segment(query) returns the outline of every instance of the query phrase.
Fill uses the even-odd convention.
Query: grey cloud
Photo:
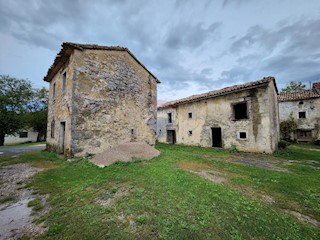
[[[285,52],[291,52],[312,51],[320,49],[320,19],[312,19],[308,20],[304,19],[290,24],[283,22],[278,25],[278,29],[267,29],[261,26],[254,26],[248,29],[247,33],[243,36],[235,40],[232,44],[230,48],[230,53],[238,53],[242,51],[245,51],[249,48],[254,46],[260,47],[269,52],[281,45],[284,45],[283,48]]]
[[[206,28],[202,22],[191,26],[187,23],[178,24],[171,28],[168,33],[165,41],[165,45],[170,48],[184,48],[182,47],[196,48],[202,45],[209,38],[213,39],[217,39],[218,31],[222,24],[221,22],[217,22],[213,23]]]

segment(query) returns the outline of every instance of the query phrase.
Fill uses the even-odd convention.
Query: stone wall
[[[125,51],[109,51],[89,50],[88,49],[81,51],[75,50],[74,54],[75,60],[73,93],[72,118],[72,148],[75,155],[80,156],[98,153],[119,143],[134,141],[138,141],[145,142],[151,145],[155,144],[156,124],[156,82],[154,78]]]
[[[179,105],[175,108],[163,108],[158,111],[158,140],[161,142],[166,142],[166,133],[168,125],[167,115],[168,111],[173,113],[173,122],[171,127],[176,130],[176,140],[178,144],[197,145],[207,147],[212,147],[212,139],[211,128],[221,128],[222,134],[222,148],[229,148],[234,144],[240,151],[272,153],[277,147],[279,136],[278,109],[276,94],[273,83],[269,83],[269,85],[257,88],[199,101]],[[238,120],[234,120],[233,111],[233,104],[244,101],[247,101],[248,113],[248,119]],[[246,132],[247,139],[240,139],[239,132]],[[189,118],[189,113],[192,113],[192,118]]]
[[[73,74],[74,70],[74,62],[73,55],[71,55],[68,62],[63,66],[50,82],[49,91],[48,117],[47,132],[47,149],[51,151],[55,151],[61,153],[65,153],[65,155],[70,156],[72,155],[71,142],[71,125],[72,103]],[[62,82],[64,73],[66,73],[66,89],[63,91]],[[62,128],[60,123],[65,122],[65,134],[63,137],[61,130]],[[53,120],[54,122],[54,137],[51,137],[51,126]],[[53,87],[55,83],[55,96],[53,96]],[[62,139],[64,136],[64,148],[62,145]]]

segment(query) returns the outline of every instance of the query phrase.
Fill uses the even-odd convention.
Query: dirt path
[[[34,197],[31,190],[24,188],[26,181],[41,170],[26,164],[14,164],[16,165],[11,165],[0,168],[0,190],[1,188],[0,196],[2,200],[0,204],[0,239],[19,239],[24,236],[30,237],[41,234],[46,230],[41,224],[39,225],[32,223],[33,218],[31,217],[32,209],[28,207],[28,202],[34,199]]]

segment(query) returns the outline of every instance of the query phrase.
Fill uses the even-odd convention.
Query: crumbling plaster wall
[[[72,98],[73,80],[74,64],[74,59],[73,55],[71,55],[68,62],[60,69],[50,82],[49,91],[48,117],[47,132],[47,149],[51,151],[64,152],[68,157],[72,155],[71,142],[71,130]],[[60,145],[61,141],[61,122],[65,122],[65,149],[63,150]],[[66,88],[63,92],[62,82],[63,78],[62,74],[66,72]],[[51,137],[51,124],[54,119],[55,124],[54,129],[54,138]],[[53,87],[55,83],[55,98],[53,95]]]
[[[145,142],[152,145],[155,144],[156,124],[156,104],[157,100],[156,83],[155,79],[125,51],[75,50],[75,70],[76,80],[74,81],[73,96],[73,107],[72,130],[73,140],[72,145],[75,155],[80,156],[98,153],[121,142],[138,141]]]
[[[315,140],[318,138],[320,139],[320,98],[316,98],[312,99],[301,100],[291,101],[287,101],[279,102],[279,106],[280,122],[283,121],[288,120],[292,112],[293,118],[297,124],[299,129],[312,130],[312,135]],[[306,118],[302,119],[299,119],[299,112],[306,112]],[[299,104],[300,101],[303,104]]]
[[[222,144],[223,148],[229,148],[235,144],[239,150],[251,152],[263,152],[270,153],[274,151],[278,142],[278,138],[279,130],[271,127],[277,127],[277,123],[272,123],[277,117],[272,115],[277,113],[275,108],[277,104],[270,104],[270,101],[274,101],[274,97],[271,93],[274,89],[269,91],[270,86],[266,86],[258,88],[230,94],[205,100],[178,105],[176,109],[170,108],[166,108],[158,110],[158,140],[161,142],[166,142],[166,132],[167,112],[173,112],[173,125],[176,130],[176,139],[178,144],[197,145],[208,147],[212,146],[211,128],[216,127],[220,127],[222,131]],[[233,120],[233,110],[232,103],[247,101],[248,107],[249,118],[244,120]],[[247,139],[245,140],[239,138],[239,132],[247,132]],[[192,118],[187,117],[189,112],[192,112]],[[270,108],[274,109],[270,114]],[[161,128],[161,136],[159,133]],[[189,131],[193,133],[190,135]]]

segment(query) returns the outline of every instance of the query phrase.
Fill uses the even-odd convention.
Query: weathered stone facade
[[[278,98],[279,100],[279,104],[280,122],[288,120],[292,116],[297,125],[297,129],[291,136],[291,140],[296,141],[299,143],[314,142],[320,142],[320,83],[314,83],[312,89],[291,93],[281,93]]]
[[[239,151],[272,153],[277,148],[279,137],[279,118],[277,96],[277,90],[274,78],[268,77],[259,81],[230,87],[220,90],[198,95],[168,103],[158,108],[157,125],[157,133],[159,142],[167,142],[190,145],[197,145],[207,147],[215,146],[227,149],[235,145]],[[171,114],[171,124],[168,119],[170,116],[167,114]],[[175,138],[173,142],[171,138]]]
[[[64,43],[60,52],[45,78],[50,84],[48,120],[47,141],[48,149],[64,153],[68,156],[83,156],[100,152],[119,143],[134,141],[145,142],[151,145],[155,144],[156,124],[157,80],[132,54],[128,49],[119,47],[108,47],[82,44]]]

